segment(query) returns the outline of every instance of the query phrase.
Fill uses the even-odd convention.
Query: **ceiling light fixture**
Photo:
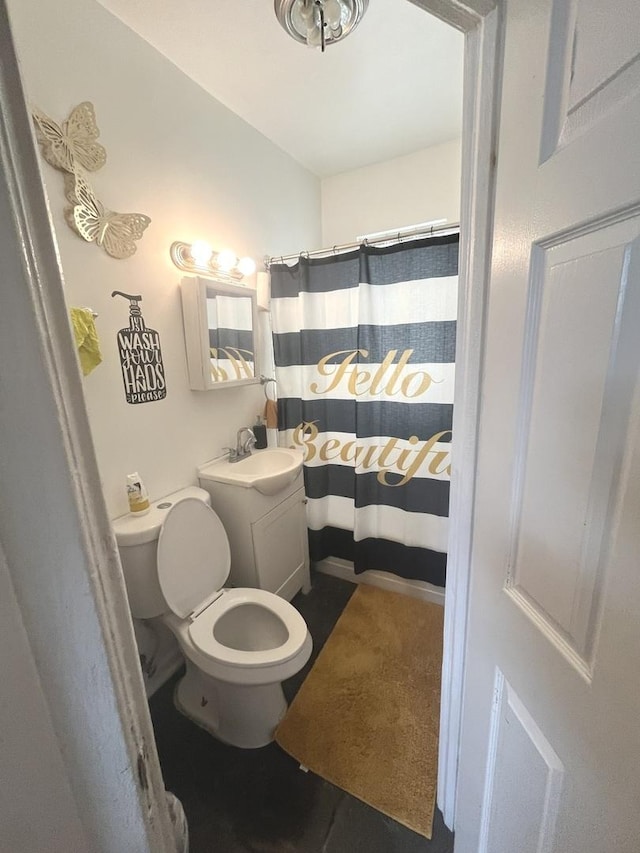
[[[357,26],[367,9],[369,0],[275,0],[274,5],[276,15],[281,25],[293,39],[312,47],[320,47],[323,52],[327,46],[343,39]]]
[[[249,257],[238,259],[232,249],[224,249],[219,252],[214,251],[210,245],[203,241],[198,240],[191,244],[177,241],[170,246],[170,253],[173,263],[182,271],[210,276],[223,280],[241,282],[243,278],[250,276],[256,271],[256,263]]]

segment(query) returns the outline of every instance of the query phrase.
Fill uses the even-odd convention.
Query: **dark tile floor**
[[[443,824],[440,813],[436,812],[432,842],[427,840],[311,773],[302,773],[297,763],[274,743],[258,750],[243,750],[220,743],[176,711],[172,701],[175,677],[156,693],[150,703],[157,744],[167,789],[173,791],[182,801],[190,827],[190,853],[360,853],[452,853],[453,837]],[[294,696],[355,588],[351,583],[318,574],[313,578],[313,590],[308,596],[298,595],[293,602],[305,618],[314,641],[314,652],[307,666],[296,676],[283,684],[288,701]]]

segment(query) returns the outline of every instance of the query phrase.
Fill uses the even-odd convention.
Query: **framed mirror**
[[[190,388],[194,390],[208,390],[257,383],[260,375],[257,362],[257,299],[255,291],[246,287],[216,280],[194,277],[184,277],[180,284],[182,302],[185,342]]]

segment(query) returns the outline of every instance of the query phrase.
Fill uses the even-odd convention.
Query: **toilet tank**
[[[152,503],[149,513],[142,515],[136,515],[129,513],[114,520],[113,525],[123,570],[131,613],[134,617],[142,619],[155,617],[164,613],[169,609],[161,592],[157,572],[157,545],[161,528],[168,511],[178,501],[188,497],[199,499],[210,506],[210,495],[204,490],[195,486],[189,486]]]

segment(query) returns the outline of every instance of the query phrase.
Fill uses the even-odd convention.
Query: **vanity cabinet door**
[[[307,570],[309,561],[304,490],[300,489],[257,521],[252,524],[252,532],[257,584],[261,589],[284,594],[283,588],[290,577],[303,568]]]

